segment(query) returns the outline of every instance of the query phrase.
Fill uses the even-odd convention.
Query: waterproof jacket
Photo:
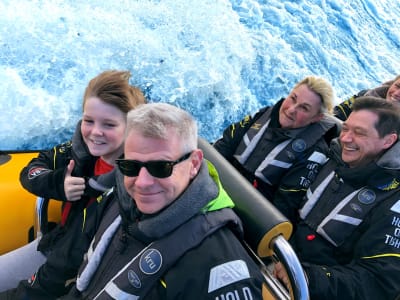
[[[393,299],[400,294],[400,282],[398,278],[400,271],[400,164],[398,158],[400,154],[400,142],[396,144],[390,149],[377,161],[364,166],[348,168],[341,159],[341,150],[338,141],[334,140],[331,147],[332,151],[329,160],[307,192],[305,202],[300,211],[301,221],[290,241],[304,267],[308,277],[311,299]]]
[[[137,209],[133,201],[124,189],[118,172],[117,186],[112,196],[117,197],[120,208],[117,218],[112,209],[108,210],[93,241],[79,273],[75,288],[64,299],[91,299],[100,294],[106,298],[112,295],[130,295],[131,299],[136,299],[130,292],[129,288],[145,288],[133,271],[123,267],[128,263],[149,245],[163,239],[169,241],[174,232],[185,228],[197,216],[206,216],[224,209],[232,212],[233,203],[221,186],[215,168],[209,163],[203,162],[199,172],[181,196],[159,213],[152,215],[143,215]],[[262,277],[258,267],[241,244],[241,224],[236,215],[234,219],[208,236],[197,246],[184,252],[171,266],[162,272],[146,293],[139,299],[227,299],[233,295],[238,299],[261,299],[261,291]],[[162,263],[167,262],[169,255],[173,255],[180,243],[172,240],[164,250]],[[126,277],[130,283],[123,286],[109,282],[120,272],[127,272]],[[181,243],[188,239],[193,239],[189,236],[181,236]],[[198,234],[194,230],[193,235]]]
[[[39,243],[38,249],[46,254],[47,260],[30,279],[21,281],[15,289],[0,293],[0,299],[30,299],[35,300],[54,299],[69,292],[70,285],[74,280],[80,265],[83,259],[83,255],[87,250],[101,219],[102,213],[109,205],[108,201],[102,201],[105,197],[96,197],[111,188],[115,183],[115,170],[99,176],[93,176],[95,163],[97,158],[90,154],[80,134],[80,121],[72,140],[63,144],[55,146],[52,150],[40,152],[38,158],[34,158],[21,172],[21,181],[28,190],[40,196],[65,201],[63,182],[67,166],[71,158],[75,160],[75,166],[72,175],[87,177],[85,194],[80,201],[70,202],[72,208],[67,216],[65,225],[60,224],[42,237]],[[89,199],[95,197],[96,201],[87,206]],[[101,202],[101,207],[98,207]]]
[[[72,140],[55,146],[49,150],[40,151],[37,157],[32,159],[27,166],[22,169],[20,173],[20,180],[23,187],[32,193],[41,197],[63,201],[67,201],[64,191],[64,179],[67,167],[72,158],[75,162],[75,167],[71,176],[88,177],[93,176],[95,163],[97,158],[91,155],[85,143],[82,138],[80,131],[80,121],[77,126]]]
[[[80,127],[81,121],[78,123],[72,140],[56,146],[49,150],[39,152],[38,156],[30,161],[27,166],[22,169],[20,173],[20,181],[24,188],[30,192],[41,197],[64,201],[62,208],[64,220],[62,220],[64,224],[58,224],[56,228],[43,236],[39,245],[39,250],[46,254],[51,250],[56,241],[62,237],[72,221],[76,216],[80,216],[90,199],[101,195],[106,189],[114,184],[114,176],[113,171],[106,175],[98,176],[94,176],[95,163],[98,158],[91,155],[81,135]],[[67,200],[64,191],[64,180],[67,167],[72,158],[75,162],[75,166],[71,176],[84,177],[86,180],[86,187],[85,192],[80,201],[68,202],[68,213],[65,213],[65,204]]]
[[[339,122],[332,117],[325,117],[320,122],[311,124],[303,128],[291,129],[282,129],[279,124],[279,110],[282,104],[283,98],[273,106],[263,108],[252,117],[247,115],[242,121],[231,125],[223,131],[223,137],[214,143],[214,147],[245,177],[292,222],[296,224],[297,211],[307,188],[314,179],[320,168],[326,161],[326,154],[328,150],[328,144],[332,138],[336,137],[339,131]]]

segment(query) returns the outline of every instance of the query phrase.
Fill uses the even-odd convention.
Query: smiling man
[[[378,131],[373,124],[379,124],[380,118],[378,114],[379,110],[375,111],[364,109],[357,109],[361,105],[356,104],[356,109],[343,124],[339,140],[342,148],[342,160],[351,168],[364,166],[377,158],[385,150],[391,147],[397,140],[397,134],[395,130],[391,132],[386,132],[387,130],[379,132]]]
[[[398,276],[400,269],[400,145],[398,139],[400,128],[400,106],[375,97],[361,97],[354,103],[353,110],[343,126],[339,139],[332,142],[329,160],[307,192],[304,204],[300,211],[301,220],[297,226],[297,230],[290,240],[303,265],[309,280],[310,299],[393,299],[400,294],[400,283]],[[276,276],[286,283],[288,279],[279,263],[275,269]]]

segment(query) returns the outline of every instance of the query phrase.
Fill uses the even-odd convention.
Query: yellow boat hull
[[[23,167],[27,165],[30,160],[39,154],[36,152],[19,152],[21,153],[0,154],[1,159],[0,164],[0,255],[24,245],[30,241],[35,235],[36,230],[35,225],[35,206],[37,197],[24,189],[20,183],[19,178],[19,174]],[[61,201],[50,201],[48,213],[49,221],[58,222],[60,218],[61,208]]]

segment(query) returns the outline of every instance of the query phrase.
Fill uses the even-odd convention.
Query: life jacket
[[[252,173],[259,179],[271,186],[277,185],[285,173],[291,168],[293,164],[304,156],[310,148],[314,146],[321,137],[331,128],[335,126],[334,122],[322,119],[320,122],[311,124],[304,128],[286,130],[286,131],[279,134],[277,128],[268,128],[271,118],[272,109],[268,109],[249,129],[243,137],[235,152],[234,156],[239,163],[248,171]],[[308,159],[323,165],[326,160],[325,154],[315,151]],[[270,151],[271,144],[276,144]]]
[[[322,194],[328,189],[332,182],[337,179],[334,170],[327,174],[320,174],[320,178],[319,182],[315,181],[313,185],[307,190],[306,197],[306,201],[299,212],[300,218],[326,240],[336,247],[342,245],[355,231],[374,207],[389,197],[394,193],[398,192],[397,189],[393,190],[381,190],[374,188],[366,187],[362,187],[355,190],[349,189],[349,191],[334,207],[329,209],[331,211],[321,211],[320,207],[313,209],[319,200]],[[339,177],[339,185],[344,183]],[[321,220],[321,215],[326,217]]]
[[[151,243],[133,258],[120,270],[116,270],[115,275],[95,297],[101,299],[110,296],[115,299],[138,299],[146,295],[159,278],[185,253],[189,250],[197,246],[208,236],[219,229],[230,224],[236,227],[240,224],[240,221],[234,212],[228,208],[197,215],[168,235]],[[88,252],[90,256],[88,262],[81,271],[77,281],[77,289],[81,291],[85,290],[90,282],[91,277],[96,269],[98,264],[112,237],[117,230],[121,220],[120,215],[101,233],[94,249],[92,245]],[[182,239],[182,237],[191,237],[187,238]]]

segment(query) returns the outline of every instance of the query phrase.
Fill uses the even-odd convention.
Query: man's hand
[[[285,269],[281,263],[279,262],[275,264],[274,265],[273,275],[278,279],[289,289],[290,287],[289,278]]]

